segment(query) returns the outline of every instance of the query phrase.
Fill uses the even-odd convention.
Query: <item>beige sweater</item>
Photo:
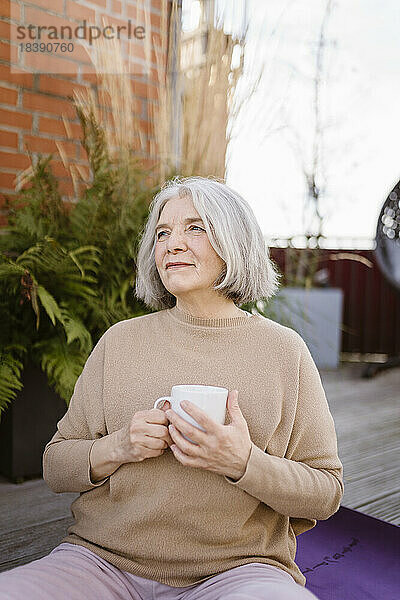
[[[43,477],[53,492],[81,492],[70,507],[75,521],[62,541],[85,546],[122,570],[175,587],[188,586],[240,565],[255,562],[270,564],[287,571],[303,587],[307,581],[295,563],[296,536],[314,527],[317,520],[327,519],[338,510],[343,494],[343,468],[338,456],[335,428],[318,371],[304,340],[293,330],[261,316],[243,312],[243,317],[200,319],[175,307],[116,323],[105,332],[91,353],[77,382],[68,409],[43,454]],[[181,465],[168,447],[161,456],[122,465],[110,476],[96,483],[90,480],[89,453],[94,440],[124,427],[138,410],[152,409],[156,399],[169,394],[174,384],[198,384],[220,386],[239,391],[238,402],[249,429],[252,447],[245,474],[237,481],[207,470]],[[231,422],[227,410],[226,425]]]

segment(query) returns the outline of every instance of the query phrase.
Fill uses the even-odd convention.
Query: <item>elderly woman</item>
[[[137,263],[136,295],[157,312],[118,322],[103,334],[89,357],[76,385],[67,411],[43,455],[43,478],[54,492],[81,492],[71,506],[74,521],[60,544],[48,556],[0,574],[0,598],[40,600],[158,599],[177,600],[305,600],[317,597],[305,588],[306,579],[295,563],[296,537],[337,512],[343,495],[342,464],[338,456],[335,428],[317,368],[304,341],[295,331],[262,316],[241,310],[240,304],[272,296],[278,287],[278,275],[270,261],[262,233],[248,202],[222,182],[210,178],[192,177],[169,180],[155,197],[141,241]],[[227,423],[220,424],[191,402],[183,408],[203,429],[193,426],[171,409],[168,402],[161,408],[153,408],[156,398],[167,395],[176,384],[210,385],[228,388]]]

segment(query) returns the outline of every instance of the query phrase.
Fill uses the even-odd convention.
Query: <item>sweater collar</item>
[[[221,327],[234,327],[242,325],[252,321],[256,316],[246,311],[240,311],[244,314],[233,317],[223,318],[219,317],[205,318],[194,316],[178,308],[176,305],[166,311],[171,317],[180,322],[188,325],[214,328]]]

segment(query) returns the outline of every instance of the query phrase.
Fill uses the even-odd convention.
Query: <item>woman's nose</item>
[[[182,233],[178,231],[172,231],[168,237],[167,246],[168,249],[171,250],[175,249],[179,249],[186,246],[185,238],[184,237],[183,233]]]

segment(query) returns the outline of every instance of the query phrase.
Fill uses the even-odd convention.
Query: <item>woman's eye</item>
[[[166,233],[166,231],[162,230],[157,233],[157,239],[160,239],[161,234]],[[190,229],[194,229],[195,228],[201,231],[205,231],[204,229],[198,226],[191,226]]]

